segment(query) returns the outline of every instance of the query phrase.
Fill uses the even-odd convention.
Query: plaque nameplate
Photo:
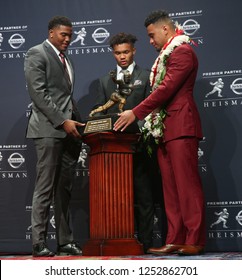
[[[107,131],[112,130],[112,119],[110,118],[105,118],[101,119],[96,119],[87,121],[84,131],[84,134],[91,133],[99,132],[103,131]]]
[[[92,117],[90,119],[90,117],[85,120],[86,125],[83,127],[78,127],[78,130],[82,136],[87,134],[100,132],[111,131],[113,132],[113,128],[114,124],[119,117],[118,114],[109,114],[105,115]],[[138,126],[136,122],[135,122],[130,125],[130,126],[126,128],[124,132],[127,133],[139,133],[140,131]]]

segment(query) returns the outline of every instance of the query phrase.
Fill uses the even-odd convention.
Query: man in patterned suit
[[[57,250],[57,255],[81,255],[81,248],[74,242],[72,232],[69,225],[69,204],[70,200],[75,166],[78,159],[81,147],[81,137],[77,130],[77,126],[82,126],[85,124],[80,123],[80,117],[73,96],[74,72],[72,63],[64,53],[67,49],[70,43],[72,34],[72,26],[71,22],[68,18],[60,16],[56,16],[49,21],[48,30],[48,39],[41,44],[33,47],[28,51],[25,59],[24,68],[27,85],[29,94],[32,101],[32,110],[29,121],[27,131],[27,138],[33,138],[37,155],[37,164],[36,169],[37,173],[32,205],[32,231],[33,257],[53,256],[55,254],[50,251],[46,244],[46,238],[48,227],[49,211],[53,198],[56,232],[56,237],[58,245]]]

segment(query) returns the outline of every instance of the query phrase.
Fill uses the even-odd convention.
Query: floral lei
[[[176,35],[169,39],[167,43],[163,47],[159,55],[156,59],[151,69],[150,79],[150,83],[153,91],[161,84],[165,76],[166,72],[166,63],[169,56],[173,51],[177,47],[184,43],[188,43],[190,42],[195,43],[188,37],[190,36],[185,35],[180,25],[176,21]],[[164,133],[163,132],[165,128],[163,121],[167,114],[165,109],[158,109],[149,114],[145,119],[144,126],[140,129],[143,134],[144,141],[150,142],[149,141],[152,136],[156,144],[160,143],[159,142],[159,138],[162,138]],[[147,148],[148,155],[152,155],[152,148],[148,143]]]
[[[165,44],[151,69],[150,79],[150,83],[153,91],[160,85],[166,73],[166,63],[169,56],[173,51],[175,48],[183,44],[184,43],[188,43],[192,40],[186,35],[179,35],[179,33],[174,36]]]

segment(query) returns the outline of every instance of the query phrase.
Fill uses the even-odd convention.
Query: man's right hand
[[[120,116],[116,122],[114,124],[114,130],[116,131],[121,130],[122,133],[131,123],[135,121],[136,116],[134,114],[132,110],[125,110],[125,111],[117,115],[119,115]]]

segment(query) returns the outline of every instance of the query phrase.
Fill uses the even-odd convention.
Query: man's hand
[[[136,117],[135,116],[132,110],[127,110],[119,114],[118,115],[120,116],[118,120],[114,123],[114,131],[118,131],[119,130],[123,131],[133,122],[134,122]]]
[[[81,138],[82,137],[79,133],[76,127],[78,126],[82,127],[80,126],[86,126],[84,125],[86,124],[82,123],[72,120],[68,120],[70,119],[66,120],[65,120],[62,126],[65,131],[67,134],[77,138]]]

